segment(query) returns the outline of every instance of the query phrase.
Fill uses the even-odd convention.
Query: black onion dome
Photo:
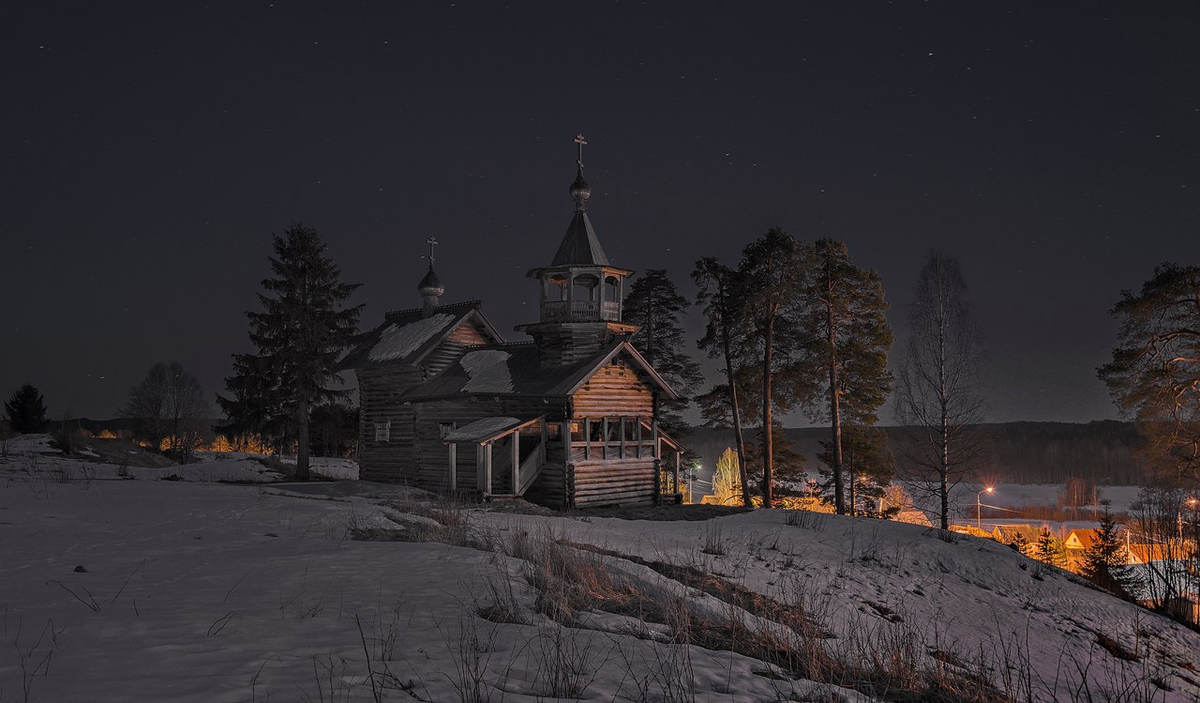
[[[441,296],[446,290],[431,265],[427,273],[417,286],[419,294],[424,295]]]
[[[591,192],[590,186],[583,176],[582,169],[577,172],[577,176],[571,186],[570,191],[571,196],[577,200],[581,204],[587,200],[590,196]]]

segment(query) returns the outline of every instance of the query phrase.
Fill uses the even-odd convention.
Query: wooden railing
[[[571,301],[563,300],[561,301],[543,301],[541,311],[541,320],[546,321],[552,321],[572,319],[577,320],[603,320],[620,321],[620,303],[615,301],[575,300]]]
[[[522,496],[534,482],[540,474],[546,462],[546,448],[545,443],[539,439],[536,447],[516,469],[513,476],[513,493],[517,496]]]

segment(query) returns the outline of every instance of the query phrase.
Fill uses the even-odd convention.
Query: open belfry
[[[446,289],[434,271],[434,238],[429,238],[429,270],[418,285],[422,307],[391,312],[341,364],[356,371],[360,392],[360,475],[362,479],[403,482],[442,493],[468,492],[488,498],[520,497],[555,508],[647,504],[679,500],[680,446],[657,427],[658,404],[677,395],[627,340],[638,328],[621,320],[625,281],[634,272],[610,264],[585,209],[592,192],[584,176],[583,136],[577,136],[577,174],[569,190],[575,206],[571,221],[549,265],[528,272],[538,285],[540,319],[516,327],[533,341],[506,342],[480,311],[480,301],[440,304]]]

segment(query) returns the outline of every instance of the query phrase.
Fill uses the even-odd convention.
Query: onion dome
[[[592,193],[589,184],[584,178],[582,168],[579,168],[576,178],[570,188],[570,193],[576,202],[576,210],[579,211],[583,210],[586,202]]]
[[[423,297],[432,297],[437,298],[444,294],[445,290],[444,286],[436,274],[431,263],[427,273],[417,286],[419,294]]]

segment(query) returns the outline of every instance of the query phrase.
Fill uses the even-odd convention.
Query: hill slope
[[[0,457],[0,533],[7,561],[0,578],[8,646],[0,652],[0,689],[5,700],[174,701],[356,700],[635,701],[907,700],[1086,700],[1189,701],[1200,699],[1200,635],[1111,597],[1064,572],[1040,566],[993,542],[957,537],[898,523],[779,511],[728,514],[701,522],[632,520],[592,513],[524,514],[427,502],[419,492],[356,481],[248,486],[179,481],[78,479],[45,472],[46,458],[22,454]],[[646,513],[653,517],[696,516],[688,507]],[[76,476],[116,475],[79,461]]]

